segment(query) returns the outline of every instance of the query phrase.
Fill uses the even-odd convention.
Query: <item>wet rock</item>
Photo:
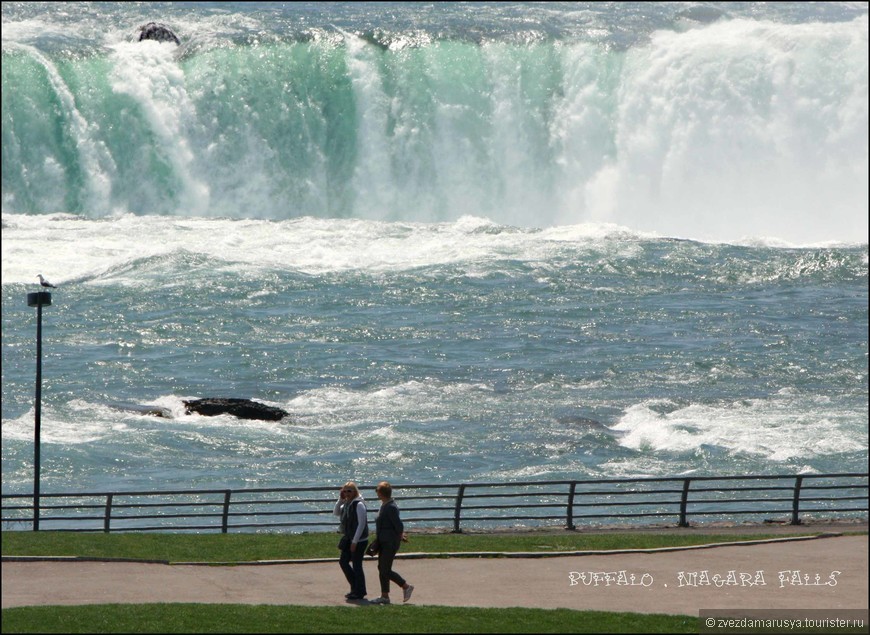
[[[206,416],[214,416],[224,414],[230,414],[239,418],[256,420],[279,421],[290,414],[281,409],[246,399],[226,398],[204,398],[195,400],[184,401],[186,414],[196,413]]]
[[[180,43],[177,37],[170,28],[160,23],[150,22],[138,28],[140,29],[139,41],[148,40],[152,40],[164,42],[173,42],[180,45]]]

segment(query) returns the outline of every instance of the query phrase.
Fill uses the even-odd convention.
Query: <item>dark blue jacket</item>
[[[381,543],[400,543],[404,527],[400,517],[398,507],[394,501],[390,500],[389,502],[382,504],[375,521],[377,540]]]

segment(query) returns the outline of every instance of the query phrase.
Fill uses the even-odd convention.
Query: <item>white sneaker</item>
[[[408,587],[403,590],[403,601],[406,602],[410,599],[414,589],[414,586],[410,585]]]
[[[382,597],[378,597],[370,601],[371,604],[379,604],[386,605],[391,603],[389,598]]]

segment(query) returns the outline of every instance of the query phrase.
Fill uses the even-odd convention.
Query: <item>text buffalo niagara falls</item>
[[[676,571],[675,580],[677,587],[702,587],[706,586],[725,587],[745,587],[768,586],[764,571],[743,572],[735,570],[711,573],[708,569],[699,571]],[[648,587],[653,585],[655,581],[653,575],[648,572],[633,572],[625,570],[617,571],[569,571],[569,586],[605,587]],[[799,570],[781,570],[776,573],[775,578],[780,588],[798,586],[836,586],[841,572],[833,570],[827,574],[803,572]]]

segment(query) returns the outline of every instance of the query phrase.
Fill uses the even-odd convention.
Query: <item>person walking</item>
[[[339,545],[341,552],[339,563],[341,569],[350,585],[350,592],[344,596],[348,601],[363,600],[367,594],[366,584],[363,566],[363,560],[368,542],[368,534],[367,511],[365,502],[354,482],[348,482],[341,488],[339,498],[334,507],[333,513],[340,518],[340,528],[342,535]]]
[[[376,492],[381,504],[376,520],[376,537],[368,551],[371,556],[377,554],[381,597],[372,600],[372,604],[390,604],[390,581],[394,582],[403,589],[403,601],[406,602],[410,599],[414,589],[401,575],[392,569],[393,562],[402,542],[408,542],[398,508],[392,497],[392,487],[388,481],[382,481],[376,488]]]

